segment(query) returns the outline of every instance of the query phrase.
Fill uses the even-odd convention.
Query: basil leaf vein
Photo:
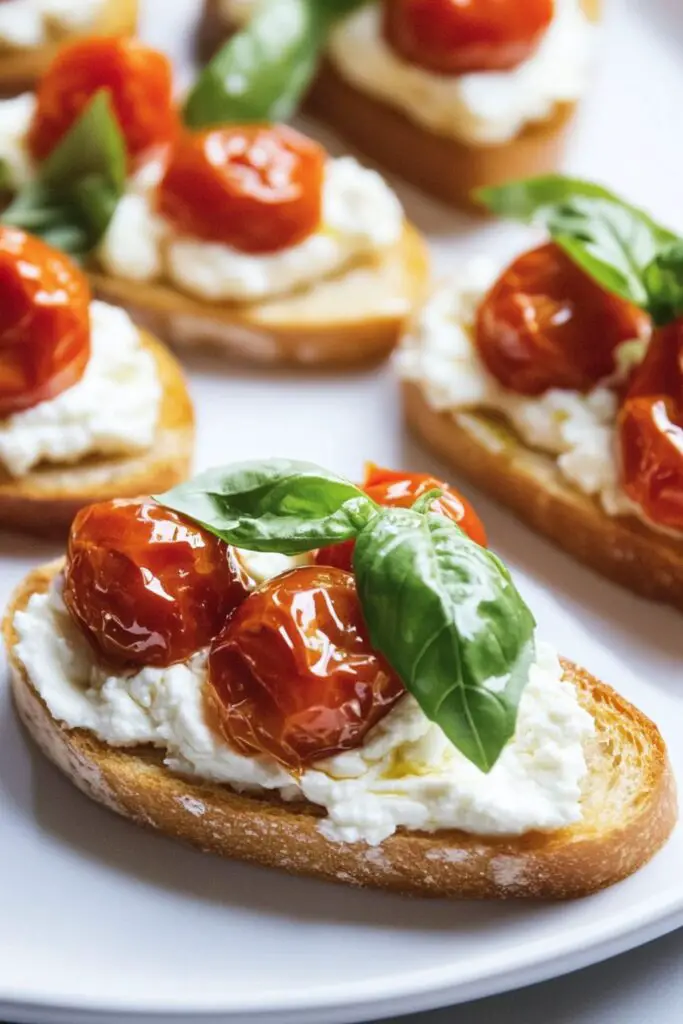
[[[294,554],[350,539],[376,514],[376,504],[355,485],[311,463],[276,459],[267,461],[239,463],[202,474],[156,498],[160,503],[192,519],[227,542],[249,550]]]
[[[358,535],[354,556],[354,568],[361,603],[373,646],[384,655],[430,719],[439,725],[452,743],[482,771],[489,771],[514,733],[519,702],[533,656],[534,619],[512,582],[508,572],[495,555],[472,542],[449,518],[433,513],[422,515],[410,509],[381,510]]]

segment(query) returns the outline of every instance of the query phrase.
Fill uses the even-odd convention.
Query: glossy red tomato
[[[39,240],[15,228],[0,226],[0,418],[32,407],[40,402],[54,397],[77,382],[82,376],[90,355],[89,288],[85,275],[63,254],[52,249]]]
[[[44,159],[53,149],[97,92],[106,88],[125,139],[130,156],[135,157],[149,147],[167,142],[177,131],[178,117],[172,98],[172,67],[167,57],[134,39],[115,37],[100,37],[76,41],[62,48],[40,82],[37,95],[37,107],[29,134],[29,148],[36,159]]]
[[[100,654],[112,661],[123,664],[164,666],[184,660],[209,643],[222,627],[228,614],[247,596],[247,579],[233,552],[223,542],[172,511],[149,500],[120,500],[98,503],[80,511],[71,529],[65,573],[64,599],[68,609]]]
[[[244,755],[268,754],[289,767],[299,769],[315,761],[358,746],[370,728],[379,721],[405,692],[402,683],[370,647],[352,575],[336,569],[311,566],[295,569],[261,586],[237,609],[212,645],[209,660],[209,698],[227,742]]]
[[[486,546],[487,540],[484,526],[470,503],[449,485],[428,474],[410,473],[385,469],[369,464],[366,468],[366,476],[362,486],[366,493],[378,504],[385,506],[410,508],[418,498],[432,490],[443,489],[445,493],[433,503],[431,510],[445,515],[452,519],[478,544]],[[337,567],[352,572],[353,551],[355,542],[352,540],[320,549],[315,556],[317,564]]]
[[[224,243],[246,253],[268,253],[294,245],[306,238],[318,227],[321,217],[325,152],[320,145],[286,126],[238,126],[184,134],[173,147],[169,164],[158,193],[159,210],[180,231],[205,240]]]
[[[438,74],[454,75],[472,72],[504,70],[514,68],[533,54],[552,19],[555,0],[384,0],[384,35],[391,46],[404,60]]]
[[[587,391],[615,371],[614,352],[619,344],[633,338],[648,338],[650,331],[650,320],[642,311],[600,288],[553,243],[548,243],[517,258],[505,271],[482,302],[478,312],[476,327],[476,344],[481,357],[489,370],[504,387],[525,395],[538,395],[552,388]]]
[[[626,492],[643,510],[648,518],[657,524],[677,530],[683,530],[683,318],[656,331],[645,358],[633,379],[619,414],[619,430],[623,485]]]

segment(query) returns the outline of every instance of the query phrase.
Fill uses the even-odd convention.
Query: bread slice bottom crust
[[[79,37],[72,34],[62,36],[39,48],[24,49],[0,50],[0,98],[7,98],[32,89],[38,80],[45,72],[60,49],[65,43]],[[84,35],[135,35],[138,17],[138,0],[106,0],[97,23]]]
[[[134,282],[93,270],[89,275],[94,292],[103,300],[124,306],[137,322],[176,346],[219,349],[243,361],[274,365],[319,367],[363,364],[385,358],[398,342],[405,322],[426,293],[429,271],[427,246],[419,233],[406,222],[400,241],[386,252],[358,263],[343,271],[290,294],[254,303],[210,303],[188,295],[171,284]]]
[[[433,451],[482,490],[509,508],[527,525],[597,572],[645,597],[667,603],[683,611],[683,539],[652,529],[634,516],[609,516],[595,499],[582,493],[561,475],[554,457],[528,448],[502,418],[482,411],[438,412],[431,407],[418,384],[411,382],[403,384],[403,401],[406,420],[411,429]]]
[[[94,454],[72,465],[43,463],[23,477],[14,478],[0,468],[0,527],[44,537],[64,537],[77,511],[92,502],[121,497],[135,497],[165,490],[182,481],[189,473],[194,442],[194,413],[180,365],[159,341],[143,332],[143,345],[154,357],[162,390],[162,397],[156,434],[150,450],[109,456]]]
[[[666,841],[677,819],[676,790],[664,743],[656,727],[640,712],[611,689],[568,661],[563,663],[565,675],[576,684],[582,703],[596,719],[596,736],[587,750],[589,772],[584,795],[583,822],[548,835],[535,832],[518,837],[493,839],[457,831],[430,833],[399,831],[377,847],[330,842],[315,828],[323,811],[308,803],[288,804],[274,795],[241,795],[224,786],[181,777],[163,766],[161,754],[151,748],[119,749],[107,746],[86,730],[71,730],[53,719],[16,654],[15,612],[25,608],[33,592],[44,592],[62,565],[62,561],[34,570],[16,590],[3,621],[3,634],[9,654],[14,698],[20,716],[37,745],[87,796],[128,819],[214,854],[328,880],[428,897],[480,899],[534,898],[552,900],[582,897],[620,881],[644,865]]]
[[[543,121],[528,124],[514,139],[498,144],[469,144],[424,128],[403,112],[357,88],[343,77],[329,60],[323,64],[306,99],[305,110],[327,124],[372,161],[446,203],[471,211],[483,212],[472,200],[472,190],[554,171],[560,163],[577,104],[572,102],[558,103],[550,116]],[[220,11],[220,0],[205,0],[203,19],[199,32],[199,51],[207,58],[231,31]],[[591,20],[598,21],[601,0],[582,0],[583,9]]]

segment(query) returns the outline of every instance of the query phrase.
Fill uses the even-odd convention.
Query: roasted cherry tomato
[[[432,504],[432,511],[441,513],[451,518],[478,544],[486,547],[487,539],[483,525],[470,503],[449,485],[427,474],[410,473],[385,469],[370,464],[366,468],[366,476],[362,488],[378,505],[410,508],[418,498],[430,491],[439,488],[444,490],[443,495]],[[320,549],[315,556],[317,564],[337,567],[352,572],[352,561],[355,542],[352,540]]]
[[[308,237],[319,225],[321,218],[325,152],[320,145],[286,126],[238,125],[182,135],[173,148],[167,169],[158,191],[159,210],[180,231],[202,239],[226,244],[246,253],[273,252],[296,244]]]
[[[39,83],[36,110],[28,137],[29,147],[36,160],[45,159],[98,91],[106,89],[126,142],[131,159],[150,147],[168,142],[177,132],[178,117],[172,96],[172,67],[167,57],[134,39],[114,37],[101,37],[76,41],[62,48]]]
[[[89,288],[85,275],[63,254],[50,248],[41,241],[15,228],[0,226],[0,418],[30,408],[43,401],[54,397],[77,382],[82,376],[90,355]]]
[[[186,659],[199,649],[208,645],[224,624],[228,614],[247,597],[247,578],[232,550],[220,540],[174,512],[149,500],[115,500],[92,505],[79,512],[71,529],[65,573],[64,600],[70,612],[99,653],[107,659],[123,664],[163,666]]]
[[[650,331],[650,319],[639,309],[600,288],[553,243],[548,243],[517,258],[505,271],[482,302],[478,312],[476,327],[476,343],[480,355],[492,375],[506,388],[525,395],[538,395],[552,388],[587,391],[615,371],[615,350],[620,343],[635,338],[648,338]]]
[[[622,478],[625,491],[641,507],[648,518],[659,525],[683,531],[683,318],[675,322],[656,331],[644,360],[635,375],[620,411],[618,427],[622,462]]]
[[[533,54],[553,17],[554,0],[384,0],[384,34],[391,47],[406,61],[438,74],[455,75],[473,72],[506,70],[517,66]]]
[[[295,569],[261,586],[236,610],[212,645],[209,658],[209,704],[226,739],[239,752],[248,756],[268,754],[294,770],[359,745],[366,734],[405,693],[402,683],[369,644],[352,575],[336,569],[311,566]]]

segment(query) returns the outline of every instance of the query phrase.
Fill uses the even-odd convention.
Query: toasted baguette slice
[[[553,457],[528,448],[502,418],[481,411],[453,413],[435,411],[428,403],[418,385],[405,382],[403,389],[405,417],[412,430],[436,453],[485,492],[512,509],[525,524],[543,534],[580,561],[614,581],[645,597],[667,603],[683,611],[683,539],[653,529],[633,516],[608,516],[595,499],[582,493],[562,476]]]
[[[23,478],[13,478],[0,468],[0,527],[46,537],[64,537],[77,511],[92,502],[119,497],[131,497],[163,491],[182,481],[189,473],[194,439],[194,413],[180,366],[161,343],[144,333],[143,342],[155,359],[163,393],[156,436],[152,447],[146,452],[113,456],[93,455],[73,465],[41,464]]]
[[[338,73],[331,62],[327,60],[321,69],[306,99],[305,110],[328,124],[366,157],[437,198],[460,208],[473,210],[472,190],[479,187],[492,186],[553,171],[560,164],[570,126],[576,110],[576,103],[559,103],[548,120],[528,125],[515,139],[502,144],[472,145],[430,131],[387,103],[359,90]],[[204,16],[199,38],[200,49],[204,56],[209,56],[231,31],[220,11],[220,0],[205,0]],[[581,0],[587,15],[596,22],[599,18],[600,0]]]
[[[529,833],[521,837],[491,839],[451,830],[434,834],[400,831],[378,847],[330,842],[315,827],[322,810],[308,803],[288,804],[276,797],[239,795],[226,786],[197,782],[171,773],[163,764],[160,753],[150,748],[120,749],[109,747],[85,730],[69,730],[53,719],[16,655],[15,612],[25,608],[32,593],[45,591],[63,563],[56,562],[33,571],[15,592],[3,622],[3,633],[9,654],[16,707],[30,734],[45,754],[89,797],[133,821],[221,856],[282,868],[291,873],[424,896],[456,898],[513,898],[564,899],[581,897],[620,881],[645,864],[666,841],[677,819],[676,790],[664,743],[654,723],[607,686],[567,661],[564,674],[576,684],[582,703],[596,719],[596,736],[587,752],[589,775],[585,786],[583,822],[552,834]]]
[[[389,354],[398,341],[407,318],[424,295],[430,271],[426,243],[415,229],[406,223],[400,244],[371,262],[367,261],[294,294],[257,303],[210,303],[188,296],[171,285],[134,282],[96,272],[89,274],[94,291],[105,300],[125,307],[135,320],[175,345],[216,348],[246,361],[272,364],[309,366],[357,364],[379,360]]]
[[[47,69],[62,45],[67,41],[77,37],[54,31],[51,42],[38,48],[11,49],[0,46],[0,98],[10,97],[31,89]],[[138,15],[138,0],[106,0],[97,22],[86,34],[91,35],[133,35],[136,31]]]

